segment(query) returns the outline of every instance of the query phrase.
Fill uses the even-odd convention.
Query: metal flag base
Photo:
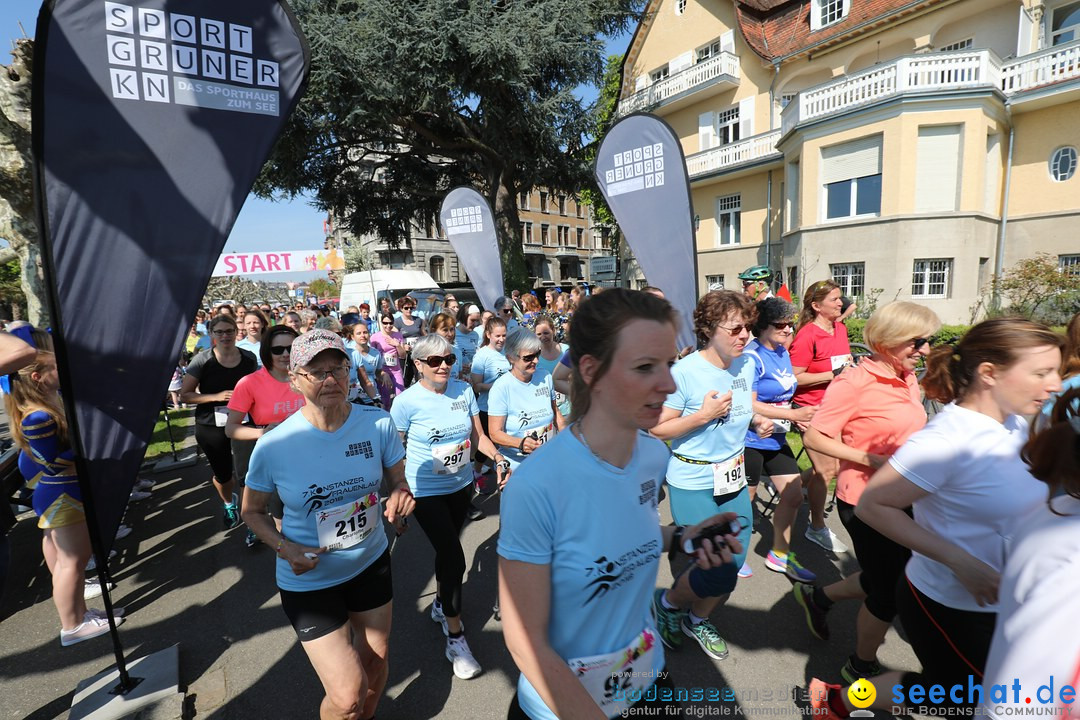
[[[135,686],[123,695],[118,689],[120,682],[118,672],[115,668],[78,683],[68,720],[111,720],[128,716],[141,709],[175,698],[180,694],[178,684],[178,644],[164,650],[130,661],[127,665],[128,674]]]

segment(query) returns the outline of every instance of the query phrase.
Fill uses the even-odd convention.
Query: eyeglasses
[[[434,355],[418,360],[427,364],[430,368],[435,369],[439,368],[443,364],[445,364],[449,367],[455,363],[456,357],[453,355],[441,356]]]
[[[526,354],[520,356],[520,360],[527,364],[533,362],[537,360],[539,356],[538,352],[534,353]]]
[[[793,322],[773,322],[768,324],[778,329],[785,329],[792,328],[794,324]]]
[[[729,327],[718,325],[717,329],[725,330],[730,336],[734,337],[742,333],[744,330],[749,333],[752,329],[752,326],[748,324],[736,325],[738,326]]]
[[[932,338],[917,337],[912,339],[913,347],[915,351],[920,350],[924,345],[932,347],[934,342]]]
[[[281,355],[288,353],[291,353],[291,345],[287,345],[285,346],[272,346],[270,349],[271,354],[276,356]]]
[[[327,371],[319,371],[309,372],[301,370],[297,370],[296,372],[309,378],[317,384],[323,383],[327,378],[332,376],[334,379],[339,381],[345,379],[349,374],[350,369],[347,365],[333,368]]]
[[[232,336],[236,335],[237,331],[234,327],[234,329],[222,330],[216,330],[212,331],[215,336],[220,337],[225,337]]]

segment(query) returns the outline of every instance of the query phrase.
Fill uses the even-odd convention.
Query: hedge
[[[968,325],[943,325],[940,329],[933,337],[934,344],[946,342],[953,342],[961,337],[972,327]],[[850,318],[845,323],[848,329],[849,341],[853,343],[865,344],[863,337],[863,330],[867,321],[864,319]]]

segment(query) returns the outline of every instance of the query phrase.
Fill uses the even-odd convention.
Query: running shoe
[[[840,690],[842,686],[827,683],[817,678],[812,678],[809,687],[810,705],[814,710],[813,717],[828,720],[842,720],[829,704],[829,698],[832,693]]]
[[[474,471],[474,480],[477,494],[485,496],[494,494],[498,486],[496,481]]]
[[[884,671],[880,664],[874,659],[869,670],[865,672],[858,671],[854,666],[850,656],[840,672],[841,676],[848,685],[853,684],[860,679],[868,679],[880,675]]]
[[[823,548],[836,554],[848,552],[848,548],[827,526],[817,530],[808,524],[804,535],[807,539]]]
[[[118,527],[115,537],[116,540],[120,540],[126,537],[131,534],[132,528],[123,524]]]
[[[747,561],[745,561],[736,575],[740,578],[747,578],[752,577],[754,573],[753,570]]]
[[[109,632],[109,625],[107,621],[96,617],[88,617],[84,616],[84,620],[81,624],[70,630],[61,630],[60,637],[62,646],[67,647],[92,638],[100,636]]]
[[[96,579],[86,578],[84,581],[84,600],[93,599],[102,596],[102,588],[100,582]],[[110,591],[114,590],[116,586],[115,583],[110,583],[109,588]]]
[[[134,489],[140,491],[148,491],[156,485],[156,481],[152,479],[146,478],[141,478],[134,484]]]
[[[253,548],[254,547],[262,542],[258,537],[252,530],[248,529],[245,536],[245,546],[249,548]]]
[[[151,496],[151,492],[145,492],[137,490],[133,490],[129,496],[129,502],[138,502],[146,499]]]
[[[470,504],[470,505],[467,511],[467,516],[468,520],[473,521],[478,521],[486,517],[486,513],[474,505]]]
[[[798,583],[793,586],[793,591],[796,602],[803,609],[806,622],[811,633],[820,640],[828,640],[830,635],[827,620],[827,611],[814,602],[814,585]]]
[[[107,616],[104,610],[93,608],[88,608],[85,618],[95,617],[94,618],[106,619]],[[119,621],[124,615],[125,611],[124,607],[113,606],[113,613],[115,618]]]
[[[676,609],[670,610],[664,607],[661,599],[665,591],[664,589],[658,589],[654,592],[653,601],[653,613],[662,642],[667,648],[676,649],[682,645],[682,635],[680,629],[681,621],[686,612]]]
[[[481,668],[472,654],[464,635],[454,638],[448,638],[445,652],[446,658],[452,662],[454,673],[459,679],[473,679],[481,673]]]
[[[813,583],[817,578],[816,574],[803,567],[797,560],[793,552],[789,552],[785,558],[778,556],[774,551],[770,551],[767,556],[765,562],[766,567],[772,571],[785,574],[788,578],[796,582],[805,583]]]
[[[683,634],[696,640],[706,654],[714,659],[723,660],[728,656],[728,649],[726,643],[719,634],[714,625],[707,618],[698,623],[690,623],[688,615],[684,615],[681,621],[681,627]]]
[[[440,625],[444,636],[448,636],[449,634],[447,622],[441,606],[436,599],[432,604],[430,615],[432,620]]]
[[[97,568],[96,563],[96,556],[92,555],[90,560],[87,564],[85,570],[85,574],[91,574],[95,572]],[[117,551],[112,549],[109,553],[109,560],[111,560],[117,556]]]
[[[238,496],[234,493],[232,496],[232,504],[223,506],[223,525],[226,530],[233,529],[241,524],[241,520],[238,507]]]

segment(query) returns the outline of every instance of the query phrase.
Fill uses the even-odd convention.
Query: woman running
[[[747,548],[750,539],[752,513],[745,471],[745,436],[751,427],[763,438],[773,433],[773,421],[753,411],[755,365],[743,352],[750,336],[756,308],[742,292],[712,291],[700,300],[694,312],[694,329],[702,349],[677,362],[672,370],[677,388],[666,399],[658,424],[651,431],[654,436],[671,443],[672,454],[666,473],[674,522],[690,526],[718,513],[729,513],[738,518],[740,547]],[[735,554],[736,566],[711,569],[693,568],[678,575],[670,591],[656,590],[654,607],[662,641],[673,650],[681,645],[683,634],[694,639],[708,656],[720,660],[728,655],[727,645],[709,619],[710,613],[727,599],[736,586],[738,569],[745,561],[745,551]],[[665,337],[647,336],[673,356],[676,346]]]
[[[395,330],[393,315],[384,314],[379,317],[380,331],[373,335],[370,340],[371,346],[382,354],[384,371],[390,376],[392,382],[390,386],[380,385],[383,407],[388,410],[392,405],[393,397],[404,390],[405,385],[404,381],[403,366],[408,353],[408,349],[401,334]]]
[[[251,352],[261,364],[260,346],[269,323],[260,309],[254,307],[246,313],[241,325],[238,320],[239,329],[243,332],[243,337],[237,340],[236,347]]]
[[[501,448],[512,469],[516,469],[524,459],[550,440],[565,427],[565,422],[558,410],[550,373],[536,368],[541,346],[540,338],[522,326],[512,332],[505,345],[505,355],[511,366],[510,372],[498,378],[491,387],[489,398],[489,430],[492,441]]]
[[[775,429],[770,436],[762,438],[752,430],[745,435],[747,475],[751,502],[763,472],[768,475],[779,498],[773,513],[773,536],[772,547],[765,560],[766,568],[786,575],[798,583],[814,582],[816,575],[799,564],[790,548],[792,524],[803,501],[801,471],[785,436],[793,423],[804,426],[814,415],[817,408],[810,407],[793,409],[790,402],[797,386],[787,348],[792,340],[795,310],[792,305],[778,298],[772,297],[756,303],[757,318],[754,324],[755,339],[750,341],[744,352],[755,364],[752,389],[757,395],[753,406],[755,411],[773,421]],[[753,575],[748,564],[744,564],[739,576],[746,577]]]
[[[382,517],[403,530],[403,519],[414,509],[414,501],[404,476],[404,449],[390,416],[380,409],[347,402],[349,362],[341,337],[317,328],[294,340],[290,355],[290,380],[305,398],[303,407],[258,441],[251,460],[245,491],[243,518],[265,544],[277,550],[276,575],[282,606],[325,691],[319,717],[368,720],[374,716],[388,677],[389,634],[392,614],[392,588],[390,554]],[[267,515],[267,505],[275,491],[285,505],[282,531],[278,531]],[[385,481],[391,490],[382,512],[378,490]]]
[[[257,441],[268,431],[278,425],[304,405],[304,398],[292,388],[288,374],[291,347],[298,333],[286,325],[277,325],[268,330],[260,349],[262,353],[262,368],[239,381],[228,403],[228,417],[224,432],[231,439],[235,475],[242,487],[245,482],[251,455]],[[270,514],[275,520],[276,527],[280,530],[282,511],[280,499],[274,494],[270,502]],[[259,540],[250,527],[244,540],[247,547],[253,547]]]
[[[360,387],[374,403],[383,404],[381,392],[393,388],[393,379],[384,369],[383,354],[373,349],[370,344],[371,335],[366,324],[362,321],[354,325],[352,331],[353,348],[350,352],[351,361],[356,371],[356,382]],[[365,382],[361,382],[360,377],[365,378]]]
[[[659,527],[657,513],[658,491],[668,465],[669,450],[646,432],[658,422],[666,398],[675,388],[669,367],[675,340],[675,312],[667,302],[638,291],[614,289],[585,301],[575,317],[578,328],[571,341],[574,371],[574,414],[571,428],[537,451],[537,458],[522,465],[503,495],[501,533],[498,543],[502,619],[507,647],[521,673],[507,717],[511,720],[631,716],[636,712],[682,717],[649,606],[661,556],[691,550],[700,568],[727,567],[734,578],[733,555],[743,551],[734,535],[695,540],[706,526],[735,519],[733,515],[713,515],[692,528]],[[657,700],[640,699],[655,683]],[[641,343],[641,337],[658,338],[656,343]],[[615,560],[632,557],[633,561],[617,565]]]
[[[541,342],[540,355],[538,359],[538,368],[545,371],[554,377],[556,369],[560,366],[560,361],[568,350],[568,345],[556,342],[555,337],[555,325],[549,317],[540,314],[532,324],[535,333]],[[556,390],[556,402],[559,412],[564,418],[568,418],[570,413],[570,404],[569,395]]]
[[[237,527],[241,523],[235,484],[231,442],[225,432],[229,412],[227,405],[238,382],[258,369],[258,361],[253,354],[236,346],[237,324],[230,315],[221,314],[209,321],[208,327],[214,342],[213,348],[202,352],[189,363],[187,374],[184,378],[181,393],[182,402],[195,405],[195,437],[212,470],[212,482],[223,504],[223,523],[226,530]]]
[[[853,362],[846,326],[840,321],[842,301],[840,287],[829,279],[812,284],[805,293],[797,332],[790,349],[790,356],[798,386],[792,404],[797,407],[818,407],[830,382]],[[827,498],[829,481],[837,475],[840,466],[836,459],[807,448],[813,469],[807,484],[807,494],[810,510],[810,521],[805,532],[805,537],[825,549],[835,553],[847,552],[847,548],[825,524],[824,510]]]
[[[929,398],[948,404],[924,429],[914,434],[876,473],[861,495],[856,511],[858,519],[913,552],[897,590],[897,609],[903,628],[923,668],[922,673],[887,672],[874,681],[875,686],[910,688],[912,684],[966,687],[969,678],[981,683],[996,619],[1000,575],[1009,546],[1024,526],[1027,515],[1047,502],[1047,487],[1031,476],[1019,453],[1028,437],[1028,420],[1060,387],[1061,337],[1042,325],[1015,317],[980,322],[955,346],[936,347],[929,356],[923,386]],[[844,718],[849,710],[840,688],[815,679],[811,685],[812,701]],[[896,707],[894,693],[882,693],[873,707]],[[973,705],[964,692],[961,700],[945,695],[944,705]]]
[[[449,342],[451,346],[455,359],[452,369],[452,373],[455,379],[460,379],[468,382],[468,375],[462,376],[462,368],[464,364],[463,353],[456,343],[456,321],[450,314],[438,313],[429,319],[429,326],[432,333],[438,334]]]
[[[59,393],[60,387],[51,335],[41,330],[24,328],[20,336],[38,350],[33,362],[6,376],[4,399],[11,436],[19,450],[18,467],[32,493],[32,505],[43,533],[42,552],[52,578],[52,596],[61,624],[60,638],[62,646],[67,647],[109,632],[109,622],[102,611],[87,608],[85,600],[86,583],[85,569],[91,558],[91,545],[75,465],[74,454],[69,442],[67,421]],[[124,619],[116,616],[117,625]]]
[[[488,319],[484,327],[482,343],[474,357],[470,375],[470,381],[477,399],[481,426],[486,434],[490,433],[488,421],[488,403],[489,391],[496,380],[510,370],[510,364],[503,353],[507,337],[507,327],[505,322],[500,318],[494,316]],[[475,456],[474,473],[478,483],[483,481],[482,467],[487,456],[478,451]],[[487,491],[488,487],[481,487],[480,491]]]
[[[480,427],[479,412],[472,389],[469,385],[453,377],[455,358],[451,344],[436,331],[418,341],[412,353],[419,381],[398,396],[390,414],[406,445],[405,475],[416,501],[414,515],[434,549],[437,591],[430,613],[432,620],[440,624],[447,641],[445,654],[458,678],[471,679],[482,672],[465,639],[461,617],[463,580],[466,570],[466,560],[460,537],[472,495],[473,477],[469,467],[470,449],[479,446],[496,461],[500,486],[505,483],[506,462]]]
[[[927,419],[915,371],[931,350],[931,338],[941,326],[940,319],[927,307],[907,302],[894,302],[877,309],[865,325],[864,338],[873,354],[835,379],[830,385],[803,439],[807,447],[840,461],[837,491],[838,515],[852,541],[861,571],[822,588],[801,586],[794,588],[796,602],[803,608],[811,632],[821,639],[829,638],[826,613],[837,600],[862,599],[856,625],[856,648],[839,673],[848,684],[882,673],[876,654],[896,614],[896,587],[910,556],[910,551],[864,524],[855,514],[855,508],[872,474],[914,433],[925,427]]]
[[[416,301],[411,297],[407,296],[402,298],[399,307],[401,315],[395,318],[395,327],[404,339],[406,347],[411,349],[418,340],[430,331],[422,317],[413,316],[416,309]],[[405,365],[404,378],[404,383],[407,388],[414,380],[414,370],[412,365],[408,363],[408,356],[402,358]]]

